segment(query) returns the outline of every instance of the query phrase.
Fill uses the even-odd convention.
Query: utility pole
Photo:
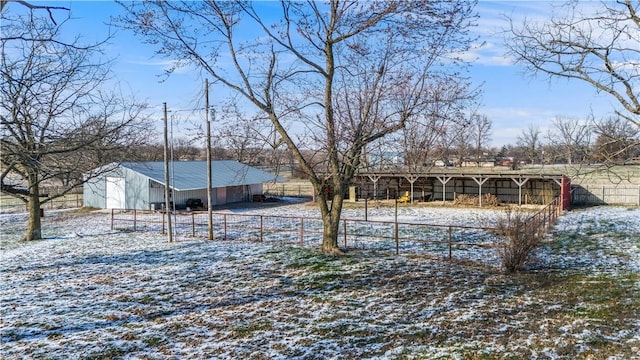
[[[207,191],[208,201],[207,205],[208,209],[208,234],[209,240],[213,240],[213,227],[212,204],[212,163],[211,155],[212,151],[211,146],[211,127],[209,113],[209,84],[208,79],[205,79],[205,111],[207,131],[207,161],[208,183]]]
[[[171,193],[170,189],[169,176],[169,154],[168,131],[167,104],[163,102],[164,114],[164,169],[165,191],[165,214],[167,214],[168,238],[168,242],[173,242],[173,233],[171,217],[170,213],[171,209],[170,195]]]

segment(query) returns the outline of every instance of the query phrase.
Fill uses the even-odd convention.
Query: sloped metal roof
[[[212,162],[212,188],[257,184],[274,181],[283,182],[286,180],[275,175],[241,163],[233,160],[217,160]],[[208,184],[207,177],[207,165],[206,161],[174,161],[169,164],[170,186],[173,189],[178,191],[206,189]],[[127,162],[120,165],[141,174],[163,185],[165,184],[164,173],[164,162]]]

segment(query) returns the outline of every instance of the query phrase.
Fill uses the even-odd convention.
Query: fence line
[[[543,208],[539,210],[528,218],[526,222],[527,225],[530,226],[538,227],[537,231],[545,233],[550,230],[555,223],[562,212],[562,208],[561,199],[558,197],[556,197],[548,204]]]
[[[308,184],[298,184],[276,183],[264,183],[263,186],[263,191],[266,196],[272,196],[295,197],[313,197],[314,191],[313,187],[310,183]]]
[[[578,205],[597,205],[612,204],[619,205],[635,205],[640,206],[640,185],[634,186],[604,185],[572,185],[572,203]]]
[[[68,194],[62,197],[51,200],[41,204],[41,209],[45,210],[50,209],[55,209],[78,208],[83,206],[83,197],[81,193],[76,193],[74,194]],[[27,204],[13,197],[7,195],[3,195],[0,201],[0,213],[13,213],[27,211]]]
[[[418,250],[423,251],[441,253],[444,258],[452,259],[454,251],[491,248],[495,243],[496,229],[492,227],[474,227],[404,222],[361,220],[363,219],[342,219],[338,237],[344,248],[356,248],[386,251],[391,251],[396,254],[404,253]],[[302,246],[321,243],[323,234],[322,218],[316,217],[304,217],[273,215],[234,214],[213,212],[214,237],[223,240],[248,240],[252,241],[296,244]],[[137,210],[111,209],[111,230],[140,231],[154,231],[166,233],[166,213]],[[208,237],[208,212],[191,212],[189,213],[171,214],[176,233],[187,237]]]
[[[441,258],[453,259],[453,253],[464,252],[464,257],[475,256],[482,257],[484,252],[496,246],[497,229],[493,227],[479,227],[358,219],[341,219],[338,238],[345,249],[351,248],[387,251],[395,253],[421,252],[440,254]],[[295,244],[301,246],[316,244],[321,245],[323,233],[322,218],[310,217],[275,215],[240,214],[215,212],[212,214],[214,238],[225,240],[244,240],[285,244]],[[167,213],[142,210],[111,209],[111,230],[166,232],[166,219]],[[208,212],[189,212],[187,213],[172,213],[174,230],[178,234],[191,237],[208,237]],[[562,212],[560,198],[555,198],[547,205],[527,218],[526,226],[534,226],[533,232],[548,232]]]

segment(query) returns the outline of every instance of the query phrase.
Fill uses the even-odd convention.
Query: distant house
[[[453,166],[452,162],[447,159],[439,159],[434,161],[434,166],[439,167],[448,167]]]
[[[492,167],[496,166],[496,160],[493,158],[483,158],[478,161],[476,160],[465,160],[461,163],[461,167]]]
[[[165,175],[163,162],[129,162],[120,164],[113,170],[85,183],[83,193],[83,206],[102,208],[153,210],[162,209],[165,203]],[[285,180],[275,175],[235,161],[225,160],[221,161],[212,161],[212,206],[248,201],[255,195],[262,195],[262,183]],[[207,205],[207,161],[177,161],[170,164],[170,177],[171,201],[175,203],[176,208],[185,208],[191,204]]]

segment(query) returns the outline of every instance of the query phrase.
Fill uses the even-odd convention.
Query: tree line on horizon
[[[613,117],[600,120],[581,120],[557,116],[552,122],[552,127],[545,132],[538,127],[531,126],[523,130],[513,144],[507,144],[500,147],[492,147],[487,144],[491,135],[491,122],[485,118],[486,136],[478,143],[474,143],[475,137],[469,134],[448,147],[449,138],[443,137],[430,148],[423,147],[414,152],[412,148],[405,148],[404,144],[416,144],[421,139],[403,139],[390,146],[367,149],[360,171],[372,171],[390,169],[423,170],[431,167],[454,166],[480,166],[487,163],[514,168],[529,165],[550,165],[559,164],[574,165],[597,164],[606,166],[625,165],[640,165],[640,130],[622,119]],[[249,165],[276,170],[284,167],[296,173],[296,159],[283,145],[274,149],[255,134],[256,130],[245,126],[246,134],[224,127],[213,135],[212,160],[235,160]],[[206,150],[201,139],[189,139],[183,136],[172,140],[172,161],[206,160]],[[134,149],[137,161],[163,161],[163,143],[142,145]],[[309,157],[321,155],[315,152],[309,151],[304,154]],[[478,130],[471,125],[469,132],[475,134]]]

